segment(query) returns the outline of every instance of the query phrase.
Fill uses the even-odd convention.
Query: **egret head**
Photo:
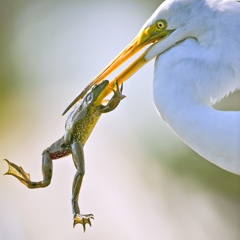
[[[193,38],[199,41],[204,40],[201,38],[206,37],[206,33],[211,33],[212,25],[212,21],[209,21],[209,18],[214,18],[214,11],[207,5],[205,0],[168,0],[163,2],[159,7],[153,14],[146,22],[140,31],[140,33],[146,29],[154,25],[154,23],[161,20],[166,22],[166,31],[171,32],[165,39],[158,39],[153,45],[149,47],[148,51],[145,56],[146,60],[148,61],[164,52],[165,51],[188,38]]]

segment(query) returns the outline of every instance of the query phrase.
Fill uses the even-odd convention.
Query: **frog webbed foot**
[[[25,184],[26,182],[30,182],[31,181],[30,176],[30,174],[26,173],[21,166],[18,166],[15,164],[6,159],[4,159],[7,163],[9,168],[7,172],[3,175],[11,175],[15,177],[20,181]]]
[[[74,219],[73,226],[74,228],[77,223],[78,225],[78,223],[83,225],[84,233],[86,229],[86,224],[89,224],[91,227],[91,219],[95,219],[94,218],[93,214],[74,214]]]
[[[42,188],[48,186],[50,183],[52,175],[52,161],[47,151],[44,151],[43,154],[43,161],[42,166],[43,180],[38,182],[32,182],[30,178],[30,174],[26,173],[21,166],[18,166],[15,164],[6,159],[4,160],[7,162],[8,166],[8,171],[4,174],[7,175],[11,175],[15,177],[22,183],[27,187],[31,189],[34,188]]]

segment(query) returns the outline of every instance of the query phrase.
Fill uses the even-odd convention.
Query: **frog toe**
[[[81,224],[83,225],[84,233],[86,229],[86,224],[89,224],[91,227],[91,219],[94,219],[94,215],[92,214],[75,214],[74,217],[73,227],[75,227],[76,224]]]

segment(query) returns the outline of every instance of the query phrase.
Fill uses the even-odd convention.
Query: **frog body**
[[[120,90],[116,81],[116,90],[113,89],[114,95],[106,105],[102,105],[104,98],[104,92],[109,89],[109,80],[105,80],[99,84],[94,86],[91,90],[80,103],[78,103],[68,117],[65,126],[65,132],[63,136],[42,152],[42,168],[43,180],[38,182],[31,181],[29,173],[27,173],[20,167],[6,159],[9,167],[8,171],[4,174],[8,175],[12,175],[29,188],[42,188],[47,186],[50,184],[52,176],[52,161],[69,155],[71,154],[73,159],[74,164],[77,170],[73,180],[72,191],[72,208],[74,221],[73,226],[79,223],[83,225],[84,231],[87,224],[91,225],[92,214],[81,214],[78,203],[78,199],[83,178],[85,171],[85,165],[83,148],[91,133],[99,119],[102,113],[106,113],[114,110],[125,96],[122,93],[122,86]]]

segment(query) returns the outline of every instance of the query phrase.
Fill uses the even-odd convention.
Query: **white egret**
[[[240,89],[240,1],[234,0],[166,0],[159,7],[142,28],[137,36],[85,89],[73,102],[66,111],[84,96],[91,86],[104,79],[124,62],[145,46],[150,45],[148,49],[119,75],[115,78],[121,83],[127,79],[146,63],[156,57],[154,76],[154,101],[157,109],[162,118],[179,137],[189,146],[199,154],[221,168],[240,175],[240,111],[223,111],[215,110],[212,105],[230,93]]]

